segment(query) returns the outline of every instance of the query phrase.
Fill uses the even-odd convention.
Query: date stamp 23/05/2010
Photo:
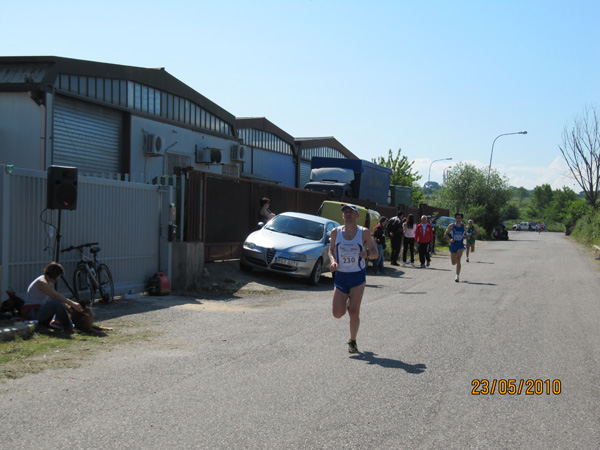
[[[560,395],[562,386],[559,379],[552,380],[548,379],[544,380],[540,379],[474,379],[471,384],[472,388],[471,395],[492,395],[496,394],[503,395]]]

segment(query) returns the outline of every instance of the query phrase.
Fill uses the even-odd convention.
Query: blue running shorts
[[[336,271],[334,274],[334,286],[344,293],[349,294],[351,289],[355,287],[359,286],[366,282],[366,269],[362,269],[362,270],[354,272],[342,272]]]
[[[465,249],[463,241],[455,241],[454,243],[450,243],[449,248],[450,252],[453,253],[457,253],[458,250],[463,250]]]

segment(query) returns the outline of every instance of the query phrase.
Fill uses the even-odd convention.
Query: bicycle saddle
[[[90,248],[90,252],[93,254],[99,253],[98,252],[102,249],[98,246],[94,246]]]

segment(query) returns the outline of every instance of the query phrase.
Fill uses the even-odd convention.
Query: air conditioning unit
[[[231,161],[244,161],[245,149],[243,146],[236,145],[232,145],[230,152],[230,157]]]
[[[209,147],[201,148],[196,147],[196,154],[195,161],[196,163],[217,164],[221,163],[222,159],[221,151],[220,149],[210,148]]]
[[[158,156],[162,155],[163,141],[161,137],[155,134],[147,134],[145,138],[145,151],[146,155],[151,156]]]

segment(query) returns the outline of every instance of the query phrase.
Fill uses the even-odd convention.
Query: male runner
[[[459,213],[455,213],[455,223],[448,226],[445,233],[446,237],[450,236],[450,243],[449,248],[452,266],[456,265],[456,271],[455,282],[459,282],[459,277],[461,269],[461,258],[465,247],[463,241],[465,234],[465,225],[463,222],[463,214]]]
[[[334,291],[332,305],[332,313],[335,318],[341,318],[348,311],[350,319],[350,339],[348,343],[348,353],[358,353],[356,339],[360,322],[360,307],[366,283],[366,259],[378,259],[378,251],[368,229],[357,225],[357,221],[359,214],[358,208],[354,205],[346,204],[341,207],[344,225],[332,230],[329,251],[330,263],[330,270],[334,275]]]
[[[468,225],[466,231],[466,262],[469,262],[469,253],[474,253],[475,249],[475,244],[476,242],[475,237],[478,233],[478,231],[474,224],[473,220],[469,218]]]

